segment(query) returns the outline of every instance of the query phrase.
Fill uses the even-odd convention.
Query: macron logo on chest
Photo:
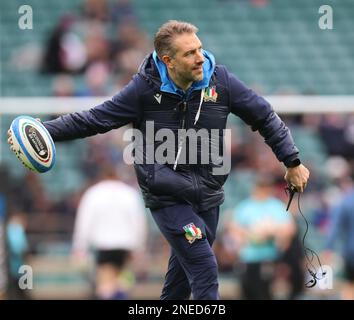
[[[155,100],[160,104],[161,104],[161,102],[162,94],[158,93],[154,95]]]

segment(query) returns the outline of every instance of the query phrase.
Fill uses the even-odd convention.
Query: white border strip
[[[0,114],[62,114],[90,109],[95,106],[100,104],[106,100],[110,100],[110,97],[90,97],[86,98],[78,97],[63,98],[55,97],[2,97],[0,100]],[[270,102],[274,108],[276,112],[281,113],[295,114],[300,113],[350,113],[354,112],[354,96],[304,96],[291,95],[287,96],[264,96]]]

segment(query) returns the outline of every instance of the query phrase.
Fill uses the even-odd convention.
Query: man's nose
[[[198,64],[203,63],[204,63],[205,59],[203,53],[200,51],[198,51],[197,58],[197,62]]]

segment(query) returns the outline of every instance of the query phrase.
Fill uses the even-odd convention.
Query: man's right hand
[[[300,164],[300,165],[293,168],[287,168],[287,170],[284,178],[288,184],[294,186],[298,192],[303,192],[307,185],[310,173],[309,171],[304,165]]]
[[[13,145],[12,134],[11,130],[10,128],[7,132],[8,137],[7,141],[10,146],[10,150],[13,152],[15,152]]]

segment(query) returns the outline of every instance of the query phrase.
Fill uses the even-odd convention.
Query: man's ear
[[[162,55],[162,60],[165,64],[168,69],[173,69],[173,67],[172,58],[170,56],[166,55],[164,55],[163,57]]]

